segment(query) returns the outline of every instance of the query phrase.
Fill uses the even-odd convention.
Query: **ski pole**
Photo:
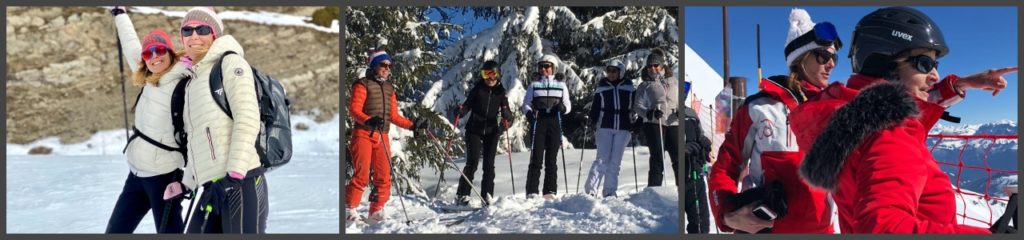
[[[446,154],[445,158],[450,159],[445,161],[446,163],[450,163],[451,165],[450,166],[454,168],[457,172],[459,172],[463,179],[468,182],[470,187],[481,199],[482,200],[487,201],[483,197],[481,193],[473,184],[473,182],[463,171],[459,170],[457,165],[454,161],[450,160],[451,158]],[[432,132],[428,131],[428,136],[434,141],[439,141],[436,137]]]
[[[632,157],[633,165],[634,178],[635,188],[636,192],[639,193],[639,184],[637,171],[636,156],[636,149],[638,140],[636,134],[631,134],[633,138],[633,144],[632,151],[633,159]]]
[[[562,113],[558,110],[557,115],[559,126],[560,133],[558,137],[559,137],[560,148],[561,154],[561,158],[563,165],[562,169],[563,171],[563,177],[566,193],[567,195],[569,192],[569,190],[567,182],[567,171],[566,169],[567,167],[565,159],[564,146],[563,147],[562,137],[564,133],[563,129],[561,128],[563,127],[562,122]]]
[[[436,186],[433,198],[436,199],[440,191],[443,181],[445,168],[442,168],[439,173],[439,177],[438,182]],[[453,129],[454,130],[458,128],[461,114],[460,114],[463,106],[459,105],[455,118]],[[446,147],[445,154],[447,156],[449,156],[452,143],[454,139],[449,139]]]
[[[534,111],[533,118],[533,122],[531,128],[531,136],[530,149],[530,153],[531,159],[534,155],[534,145],[536,138],[536,129],[538,114]],[[529,195],[529,190],[530,186],[528,185],[526,186],[527,190],[527,195]],[[529,182],[530,181],[529,177],[529,173],[527,182]]]
[[[184,226],[186,232],[188,231],[189,227],[189,222],[192,217],[195,217],[192,215],[194,215],[192,211],[195,205],[195,203],[197,199],[202,194],[198,194],[199,189],[197,187],[197,189],[189,192],[191,200],[189,202],[189,207],[186,213],[185,220],[184,218],[183,228]]]
[[[659,138],[658,142],[659,146],[659,153],[657,154],[661,155],[662,163],[663,164],[664,164],[666,156],[665,151],[666,153],[664,143],[663,128],[662,124],[663,122],[661,118],[659,118],[658,121],[658,134]],[[673,178],[677,178],[675,171],[673,171]]]
[[[127,100],[125,91],[124,76],[124,62],[123,60],[124,56],[122,46],[116,26],[115,27],[115,39],[117,39],[118,59],[117,59],[119,66],[121,91],[122,99],[123,101],[124,125],[126,136],[126,141],[130,136],[128,126],[128,121]]]
[[[762,77],[761,60],[760,36],[760,26],[758,23],[756,26],[756,30],[757,38],[756,36],[757,58],[757,66],[758,78],[759,88],[760,86]]]
[[[577,177],[577,181],[576,190],[578,194],[579,192],[579,188],[581,175],[582,171],[583,157],[585,150],[585,146],[587,135],[587,133],[589,129],[589,125],[584,125],[583,145],[581,147],[581,155],[580,160]]]
[[[506,129],[505,133],[504,133],[508,147],[508,156],[510,169],[510,173],[512,186],[513,195],[515,195],[514,173],[512,163],[512,147],[511,140],[508,135],[508,129],[510,125],[508,121],[503,121]]]
[[[381,143],[385,145],[384,146],[388,164],[391,172],[391,178],[397,191],[399,195],[398,197],[401,203],[403,209],[403,213],[406,220],[406,224],[409,225],[411,224],[411,220],[409,218],[405,203],[404,202],[404,197],[401,190],[400,183],[396,179],[396,172],[394,166],[391,161],[390,149],[389,142],[384,137],[384,131],[382,128],[380,134]]]

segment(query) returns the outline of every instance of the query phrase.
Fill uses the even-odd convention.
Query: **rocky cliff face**
[[[7,143],[27,143],[43,137],[58,136],[63,143],[83,141],[98,130],[123,128],[121,85],[118,69],[118,52],[112,17],[104,9],[96,7],[8,7],[6,32],[7,64],[6,79]],[[235,36],[246,50],[246,58],[253,66],[273,76],[284,84],[293,103],[293,113],[316,115],[318,121],[328,120],[339,111],[339,34],[322,32],[302,27],[266,25],[243,21],[225,20],[225,32]],[[183,48],[177,30],[181,19],[158,14],[130,14],[140,38],[151,30],[159,28],[170,33],[176,47],[180,52]],[[238,8],[217,8],[218,11],[229,10],[266,11],[308,16],[317,8],[242,7]],[[129,107],[133,104],[139,88],[130,85],[131,71],[125,64],[125,82]],[[185,7],[175,7],[168,10],[185,11]],[[129,112],[129,123],[134,118]]]

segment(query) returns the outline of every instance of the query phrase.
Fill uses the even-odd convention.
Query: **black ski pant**
[[[678,178],[678,156],[679,158],[678,145],[679,141],[678,126],[660,126],[656,123],[644,123],[643,128],[651,154],[649,161],[650,166],[648,180],[648,186],[661,186],[664,178],[664,152],[668,151],[671,162],[671,167],[673,171],[673,176]],[[663,133],[659,134],[659,127]],[[665,149],[661,149],[663,145]]]
[[[561,127],[557,116],[553,115],[547,116],[542,114],[535,122],[530,160],[527,177],[526,187],[527,195],[539,193],[538,188],[541,170],[544,169],[544,177],[543,194],[555,194],[557,191],[557,158],[561,144]]]
[[[460,176],[460,179],[457,192],[458,197],[468,196],[471,192],[472,182],[479,163],[481,162],[480,156],[482,151],[483,155],[482,160],[483,164],[480,194],[482,194],[485,202],[488,202],[488,196],[493,196],[495,172],[495,158],[499,135],[498,131],[492,131],[485,135],[470,133],[466,134],[467,155],[466,164],[463,171],[468,180]]]
[[[265,233],[269,207],[267,181],[261,171],[254,173],[250,171],[243,180],[238,180],[226,176],[216,181],[207,183],[202,186],[204,190],[198,200],[189,222],[188,233]]]
[[[161,233],[183,233],[183,225],[181,197],[174,198],[166,201],[162,199],[166,186],[172,182],[177,181],[176,176],[181,176],[181,170],[176,170],[166,174],[143,178],[129,172],[123,188],[108,222],[106,233],[133,233],[145,215],[152,209],[156,232]],[[162,230],[160,224],[164,225]]]

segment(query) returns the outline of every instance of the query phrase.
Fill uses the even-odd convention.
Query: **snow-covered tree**
[[[594,84],[603,77],[605,64],[616,59],[625,62],[628,69],[625,73],[626,79],[637,79],[639,70],[651,48],[660,47],[668,52],[670,64],[677,70],[678,30],[675,17],[679,8],[649,7],[598,7],[594,8],[572,7],[480,7],[468,9],[477,17],[493,19],[497,22],[491,27],[473,35],[464,38],[445,49],[444,54],[450,67],[444,70],[443,77],[435,82],[422,101],[424,105],[431,106],[436,112],[448,112],[466,98],[465,93],[475,84],[477,71],[484,61],[493,60],[500,63],[502,84],[508,89],[510,103],[517,108],[523,104],[522,100],[531,75],[536,71],[535,62],[545,54],[553,54],[562,60],[555,72],[564,74],[572,96],[574,110],[564,121],[567,139],[577,146],[585,140],[581,121],[576,121],[589,107]],[[513,142],[514,151],[528,150],[529,125],[517,110],[515,126],[508,132]],[[593,146],[593,128],[586,139],[589,146]]]

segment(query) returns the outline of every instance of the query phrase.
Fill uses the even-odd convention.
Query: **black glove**
[[[510,109],[506,107],[506,108],[501,109],[501,116],[504,120],[505,119],[509,120],[513,118],[513,115]]]
[[[378,116],[375,116],[370,119],[364,122],[364,126],[365,125],[373,129],[379,129],[383,128],[385,123],[383,118],[382,118]]]
[[[461,105],[459,105],[453,115],[457,118],[461,118],[463,117],[469,112],[469,108],[466,108]]]
[[[126,13],[126,11],[124,8],[120,7],[115,7],[111,9],[110,12],[112,16],[117,16],[117,15]]]
[[[638,119],[636,120],[638,121],[633,121],[631,126],[630,131],[634,134],[641,134],[641,133],[643,130],[643,122]]]
[[[423,118],[415,118],[414,121],[413,125],[411,130],[412,130],[414,134],[414,138],[418,138],[421,132],[427,129],[427,120]]]
[[[565,105],[561,104],[559,104],[555,106],[554,109],[556,111],[563,114],[563,116],[565,112],[566,114],[566,109]]]
[[[536,117],[536,111],[530,110],[526,112],[526,115],[527,121],[532,124],[534,121]]]
[[[648,110],[646,114],[648,119],[653,120],[659,119],[663,117],[664,113],[661,110],[657,109],[651,109],[653,110]]]
[[[245,179],[235,179],[226,173],[222,178],[211,184],[212,189],[209,201],[214,204],[212,214],[219,214],[222,209],[229,208],[240,207],[242,204],[241,199],[243,180]]]

